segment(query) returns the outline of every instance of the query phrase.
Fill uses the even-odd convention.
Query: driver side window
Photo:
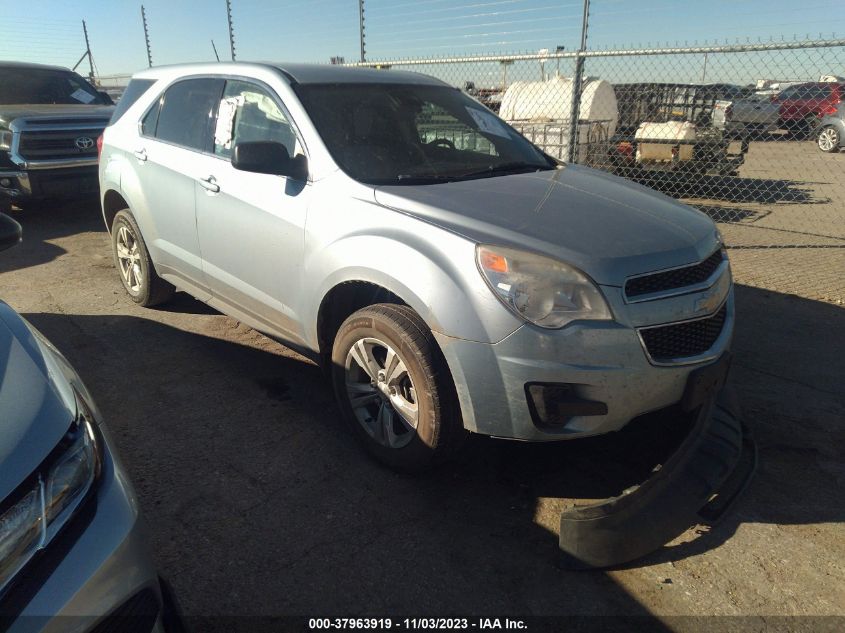
[[[294,131],[285,114],[266,90],[255,84],[234,79],[226,82],[225,90],[220,103],[214,137],[214,154],[226,158],[231,158],[233,147],[239,142],[262,141],[271,141],[283,144],[288,151],[290,157],[303,153]]]

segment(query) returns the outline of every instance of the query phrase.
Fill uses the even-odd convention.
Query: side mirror
[[[6,214],[0,213],[0,251],[5,250],[16,245],[21,241],[22,231],[20,224]]]
[[[239,170],[257,173],[285,176],[298,181],[306,181],[308,176],[307,159],[301,155],[291,158],[286,147],[281,143],[268,141],[238,142],[233,149],[231,162],[233,167]]]

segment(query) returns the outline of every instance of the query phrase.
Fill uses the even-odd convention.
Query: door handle
[[[137,159],[141,161],[146,161],[147,159],[147,154],[145,149],[135,150],[134,154]]]
[[[200,185],[210,192],[216,193],[220,191],[220,186],[216,183],[216,179],[212,176],[208,176],[207,178],[199,178]]]

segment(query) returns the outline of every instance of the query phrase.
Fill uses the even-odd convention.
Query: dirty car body
[[[735,316],[730,265],[713,222],[700,212],[636,184],[580,166],[558,164],[541,153],[487,109],[441,81],[414,73],[292,65],[216,64],[153,69],[134,76],[143,92],[105,132],[99,173],[105,221],[111,231],[118,211],[131,210],[158,276],[228,314],[322,361],[328,360],[341,306],[331,304],[339,289],[362,284],[412,309],[433,335],[456,391],[461,424],[468,431],[506,438],[539,441],[568,439],[616,431],[638,415],[680,402],[691,372],[715,362],[729,348]],[[221,105],[236,81],[254,85],[290,123],[289,142],[308,169],[301,176],[248,173],[232,166],[232,148],[220,152],[232,107],[245,108],[244,101]],[[196,146],[158,137],[150,118],[165,116],[170,90],[196,79],[215,95],[192,115],[204,126]],[[443,125],[461,128],[457,144],[438,137]],[[531,272],[535,269],[557,275],[550,289]]]
[[[45,631],[86,631],[114,625],[104,620],[119,615],[123,625],[138,631],[163,631],[165,594],[147,551],[140,524],[137,501],[126,472],[115,454],[101,415],[77,373],[51,343],[6,304],[0,301],[0,629],[9,633]],[[0,215],[0,250],[17,243],[20,229],[6,216]]]

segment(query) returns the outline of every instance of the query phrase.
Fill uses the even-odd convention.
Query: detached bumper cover
[[[561,566],[573,569],[613,567],[632,561],[658,549],[696,523],[709,523],[718,520],[747,485],[756,467],[756,447],[746,427],[742,424],[737,407],[731,403],[723,391],[699,407],[694,428],[678,449],[652,477],[639,486],[599,504],[574,508],[561,514],[559,543],[561,554]]]

